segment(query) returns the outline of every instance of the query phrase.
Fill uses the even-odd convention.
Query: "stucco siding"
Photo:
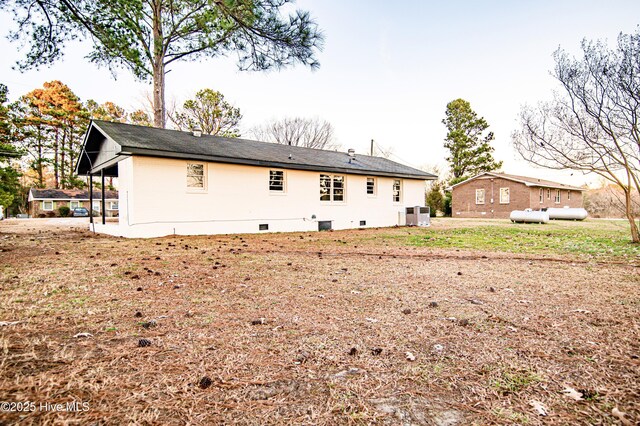
[[[269,191],[269,170],[284,170],[264,167],[199,162],[205,165],[205,188],[201,190],[187,187],[187,160],[133,156],[118,163],[120,204],[120,224],[102,227],[106,233],[134,237],[149,237],[173,234],[216,234],[265,232],[259,230],[259,225],[268,225],[268,232],[318,230],[318,221],[331,221],[333,229],[358,228],[363,220],[368,228],[398,225],[398,214],[407,206],[424,206],[424,180],[402,179],[401,202],[393,203],[393,178],[375,177],[376,195],[367,195],[366,185],[367,176],[345,175],[345,202],[320,201],[320,172],[285,170],[285,191],[281,193]]]

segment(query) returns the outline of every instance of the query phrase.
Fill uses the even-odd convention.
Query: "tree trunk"
[[[55,188],[60,189],[59,166],[59,130],[60,129],[56,128],[54,142],[54,172]]]
[[[63,133],[60,150],[61,155],[60,164],[60,177],[62,184],[63,190],[68,188],[65,177],[66,153],[65,154],[66,146],[66,139],[67,133],[66,128]]]
[[[154,126],[160,128],[164,128],[166,123],[165,118],[165,71],[164,60],[163,33],[161,17],[162,11],[162,1],[157,0],[153,3],[153,99],[154,121]]]
[[[640,243],[640,233],[633,213],[632,194],[630,188],[625,188],[625,214],[629,222],[632,240],[633,243]]]

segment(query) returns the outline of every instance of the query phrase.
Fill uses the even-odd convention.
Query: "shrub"
[[[50,211],[45,214],[45,217],[50,218],[56,217],[56,213],[54,211]]]
[[[62,217],[66,217],[70,215],[70,208],[67,206],[62,206],[58,208],[59,215]]]

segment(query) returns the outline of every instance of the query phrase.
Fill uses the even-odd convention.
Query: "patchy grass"
[[[627,221],[611,220],[589,220],[584,222],[562,221],[553,221],[547,224],[516,224],[506,220],[480,220],[474,221],[450,219],[436,219],[433,226],[429,228],[412,230],[410,234],[386,233],[385,237],[390,241],[397,240],[397,244],[425,247],[511,253],[568,256],[584,260],[634,262],[640,263],[640,245],[630,243],[629,227]]]
[[[88,403],[88,411],[60,412],[45,410],[0,412],[1,424],[107,423],[112,424],[447,424],[451,425],[554,424],[615,424],[614,407],[626,413],[631,423],[640,420],[640,273],[633,252],[615,251],[625,244],[622,226],[618,243],[615,222],[568,224],[547,227],[515,226],[505,222],[437,220],[430,229],[403,228],[313,233],[164,238],[147,240],[128,240],[93,235],[83,231],[20,229],[0,223],[0,328],[0,395],[2,400],[56,404],[75,401]],[[614,250],[598,256],[561,248],[573,238],[576,244],[587,244],[586,238],[610,240],[599,243]],[[564,240],[544,249],[527,243],[546,239]],[[543,418],[529,403],[534,400],[544,404],[550,414]],[[577,402],[562,392],[569,386],[584,397]],[[521,243],[501,245],[507,235]]]

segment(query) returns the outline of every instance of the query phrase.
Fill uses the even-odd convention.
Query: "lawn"
[[[624,221],[559,222],[546,225],[513,225],[506,221],[470,221],[437,219],[429,229],[395,228],[309,233],[184,237],[130,240],[94,235],[84,231],[0,223],[0,400],[12,403],[0,412],[0,423],[40,424],[69,422],[101,424],[414,424],[418,425],[555,424],[635,424],[640,418],[640,286],[638,249],[628,242]]]

